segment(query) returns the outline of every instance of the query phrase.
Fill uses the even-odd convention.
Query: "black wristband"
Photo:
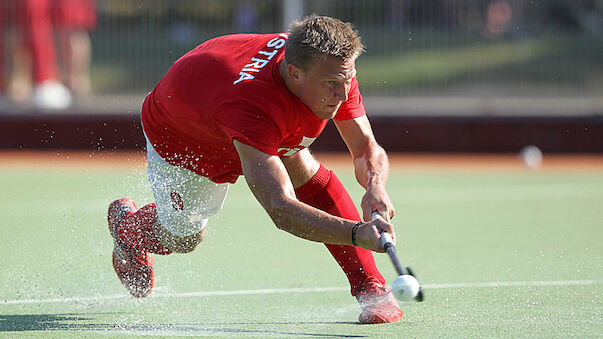
[[[356,236],[356,232],[358,227],[364,223],[362,222],[358,222],[357,225],[356,223],[352,229],[352,244],[355,246],[357,246]]]

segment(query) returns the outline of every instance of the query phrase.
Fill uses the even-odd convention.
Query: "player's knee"
[[[204,237],[204,230],[198,233],[188,236],[181,237],[173,235],[167,239],[165,239],[167,244],[164,245],[174,252],[179,253],[187,253],[191,252],[203,241]]]
[[[185,241],[181,241],[173,243],[171,247],[172,251],[178,253],[188,253],[193,251],[197,246],[200,242],[201,241],[193,240],[183,240]]]
[[[167,229],[160,225],[158,226],[156,234],[161,244],[173,252],[180,253],[188,253],[194,250],[204,239],[206,228],[204,227],[198,232],[191,235],[183,236],[179,236],[174,234]]]

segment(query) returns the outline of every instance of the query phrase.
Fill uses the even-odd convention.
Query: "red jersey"
[[[242,173],[240,160],[233,144],[233,138],[267,154],[287,157],[310,145],[320,134],[328,121],[317,117],[288,89],[280,75],[278,66],[283,59],[287,33],[276,34],[241,34],[227,35],[209,40],[192,50],[176,61],[143,103],[142,120],[144,131],[158,153],[169,163],[186,168],[217,183],[229,182],[234,183]],[[342,103],[334,119],[343,120],[363,116],[365,112],[357,82],[354,77],[347,101]]]

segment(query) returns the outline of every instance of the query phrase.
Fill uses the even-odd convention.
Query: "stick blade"
[[[421,286],[419,286],[419,290],[415,299],[417,302],[421,302],[424,301],[424,295],[423,290]],[[418,280],[414,273],[410,267],[406,267],[406,272],[407,270],[408,274],[414,277]]]

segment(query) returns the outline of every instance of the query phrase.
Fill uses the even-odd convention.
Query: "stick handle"
[[[394,267],[399,275],[404,275],[405,273],[402,265],[400,262],[395,249],[391,235],[387,232],[382,231],[380,234],[381,236],[381,243],[384,249],[388,255]],[[373,212],[371,218],[372,220],[379,219],[384,219],[378,212]]]

